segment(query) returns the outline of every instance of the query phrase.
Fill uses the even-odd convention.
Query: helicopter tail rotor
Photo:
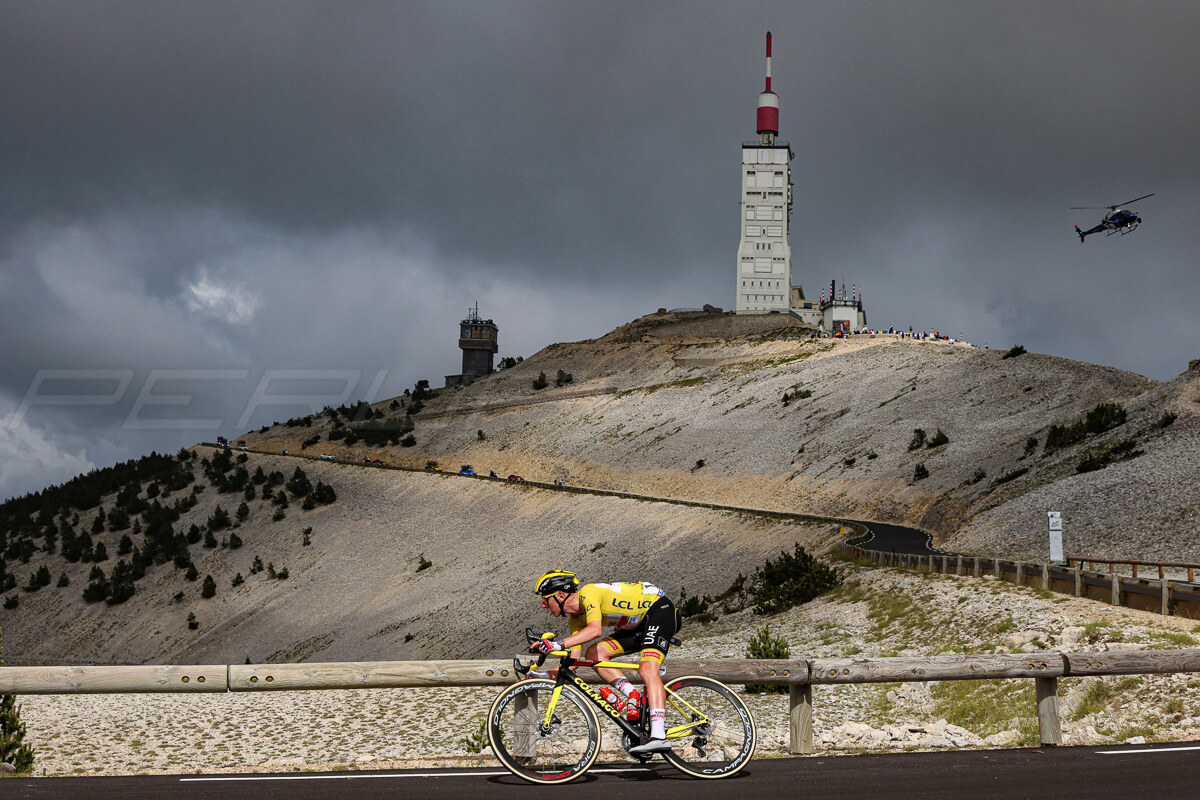
[[[1085,240],[1085,236],[1084,232],[1080,229],[1078,225],[1076,225],[1075,228],[1076,233],[1080,236],[1081,245]]]

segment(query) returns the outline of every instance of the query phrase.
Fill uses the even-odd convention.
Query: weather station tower
[[[790,218],[792,202],[790,163],[793,156],[788,143],[778,139],[779,119],[779,98],[771,89],[771,35],[766,33],[766,69],[765,90],[758,96],[757,113],[758,140],[742,142],[742,189],[740,202],[742,231],[738,251],[736,313],[788,313],[791,305],[791,273]]]
[[[493,357],[498,351],[498,328],[492,319],[481,319],[478,312],[478,302],[473,309],[469,309],[468,314],[460,323],[458,346],[462,351],[462,374],[445,376],[447,386],[465,385],[476,379],[494,372]]]

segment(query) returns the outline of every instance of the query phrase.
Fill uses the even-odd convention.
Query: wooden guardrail
[[[790,752],[798,754],[813,752],[813,688],[820,685],[994,679],[1032,679],[1035,683],[1040,740],[1047,747],[1062,743],[1057,681],[1060,677],[1200,672],[1200,649],[1154,651],[953,655],[920,657],[759,660],[731,659],[670,660],[666,678],[687,674],[704,674],[730,684],[773,684],[789,686]],[[163,692],[202,693],[342,689],[503,686],[515,681],[511,660],[434,661],[168,666],[81,666],[0,667],[0,694],[71,694]],[[595,683],[600,679],[584,670],[584,675]]]
[[[892,553],[867,549],[843,543],[843,550],[879,565],[979,577],[986,574],[1018,584],[1143,610],[1195,619],[1200,618],[1200,584],[1163,577],[1156,579],[1125,576],[1116,573],[1083,569],[1079,564],[1087,559],[1075,559],[1074,565],[1036,563],[987,557],[952,555]]]

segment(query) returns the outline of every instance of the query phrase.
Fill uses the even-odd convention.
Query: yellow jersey
[[[661,589],[647,582],[623,582],[587,584],[581,587],[578,591],[582,609],[581,613],[569,615],[568,620],[571,633],[575,633],[597,620],[601,620],[603,625],[620,629],[632,629],[637,627],[648,609],[665,594]]]

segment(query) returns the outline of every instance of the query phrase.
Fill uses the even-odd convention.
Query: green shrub
[[[1060,449],[1079,443],[1089,436],[1106,432],[1126,423],[1126,412],[1121,405],[1109,403],[1101,403],[1087,413],[1083,419],[1068,425],[1053,425],[1048,432],[1043,453],[1048,454]]]
[[[1021,345],[1016,345],[1006,352],[1002,359],[1006,359],[1016,357],[1026,353],[1026,349]]]
[[[1158,429],[1163,429],[1170,426],[1177,419],[1177,415],[1168,411],[1163,413],[1159,420],[1155,423],[1154,427]]]
[[[230,527],[231,521],[229,514],[219,504],[214,510],[207,522],[208,531],[213,532]]]
[[[312,486],[304,471],[298,466],[295,470],[292,477],[284,487],[295,496],[300,497],[307,496],[312,490]]]
[[[769,560],[753,574],[750,580],[749,594],[756,614],[763,615],[777,613],[810,601],[821,593],[838,585],[840,581],[835,571],[806,552],[801,545],[796,544],[793,553],[782,552],[777,560]]]
[[[34,753],[31,747],[24,742],[25,728],[20,718],[20,706],[16,704],[15,695],[0,695],[0,762],[11,764],[19,775],[31,772],[34,761]]]
[[[919,449],[924,446],[926,439],[926,432],[922,429],[918,428],[913,430],[913,436],[908,446],[908,450],[911,452]]]
[[[785,638],[772,635],[769,623],[765,623],[749,640],[744,656],[749,659],[785,659],[790,658],[790,648]],[[745,688],[746,692],[752,694],[788,694],[788,687],[784,685],[773,685],[747,684]]]
[[[216,592],[216,585],[214,580],[211,575],[206,575],[202,586],[201,597],[206,599],[214,596]]]
[[[1125,439],[1097,453],[1090,453],[1076,466],[1076,473],[1082,473],[1102,469],[1115,462],[1129,460],[1143,454],[1142,450],[1138,449],[1136,441],[1132,439]]]
[[[1018,478],[1030,471],[1028,467],[1023,467],[1018,469],[1010,471],[999,477],[993,482],[993,485],[998,485],[1009,482]]]
[[[471,753],[481,753],[488,744],[488,740],[486,732],[486,716],[479,723],[475,731],[460,739],[459,743],[466,752]]]
[[[935,448],[948,443],[949,441],[948,437],[939,427],[935,436],[926,443],[926,448]]]
[[[785,392],[781,400],[782,404],[786,407],[791,402],[798,399],[805,399],[812,396],[812,391],[808,389],[797,389],[793,392]]]
[[[544,371],[541,371],[536,379],[532,383],[533,390],[540,390],[546,388],[548,382]]]
[[[105,600],[109,594],[109,582],[101,572],[99,577],[93,577],[85,588],[83,594],[83,598],[86,602],[91,603],[99,602]]]
[[[916,465],[913,478],[914,482],[922,480],[930,476],[927,467],[922,463]]]

